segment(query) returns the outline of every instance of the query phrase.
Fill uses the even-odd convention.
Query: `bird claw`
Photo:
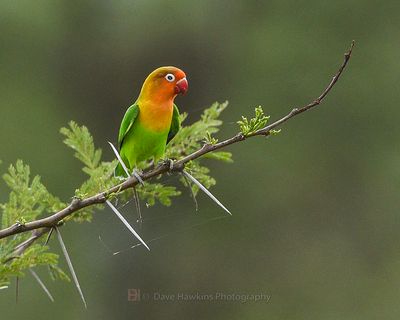
[[[140,172],[137,170],[135,168],[132,172],[132,176],[134,176],[142,186],[144,186],[144,182],[140,175]]]

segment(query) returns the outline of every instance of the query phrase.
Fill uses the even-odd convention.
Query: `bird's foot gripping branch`
[[[143,170],[141,177],[146,183],[142,186],[134,175],[122,182],[112,175],[118,160],[102,161],[102,151],[94,147],[93,138],[86,127],[70,122],[69,127],[60,129],[65,138],[64,143],[73,149],[76,157],[83,165],[83,170],[87,175],[87,180],[78,188],[69,204],[52,195],[42,183],[39,176],[31,177],[29,166],[20,160],[10,166],[7,173],[2,176],[10,191],[9,200],[1,205],[0,256],[0,289],[6,289],[13,277],[22,277],[26,271],[41,265],[47,266],[52,278],[70,279],[58,266],[58,255],[51,252],[47,242],[50,234],[55,230],[58,239],[62,239],[59,228],[62,224],[74,222],[90,222],[95,211],[104,208],[104,204],[118,197],[122,203],[132,197],[132,187],[136,186],[140,198],[150,206],[158,202],[169,207],[173,198],[181,195],[181,188],[163,184],[162,175],[169,172],[187,172],[180,175],[180,180],[185,187],[189,187],[194,198],[201,187],[187,176],[192,176],[207,189],[217,183],[202,160],[207,158],[231,163],[231,153],[222,150],[228,146],[255,136],[268,136],[279,132],[278,127],[295,116],[319,105],[325,98],[339,79],[351,56],[354,42],[349,50],[345,54],[343,63],[325,89],[315,100],[301,107],[294,108],[285,116],[269,124],[269,119],[260,107],[256,108],[254,117],[250,119],[244,117],[238,121],[238,133],[230,138],[219,141],[214,137],[222,123],[219,117],[222,111],[227,107],[227,103],[216,103],[204,111],[200,120],[188,126],[184,126],[170,143],[166,152],[166,158],[175,159],[171,168],[167,162],[155,166],[144,161],[137,166]],[[78,283],[63,242],[59,240],[74,280],[83,300],[83,295]],[[181,121],[187,116],[182,114]]]

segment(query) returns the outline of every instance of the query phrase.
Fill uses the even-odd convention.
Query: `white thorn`
[[[34,270],[30,268],[29,270],[32,275],[38,283],[40,286],[44,291],[52,302],[54,302],[54,298],[53,297],[46,286],[45,285],[37,274]]]
[[[86,309],[87,309],[87,304],[82,291],[77,277],[70,258],[58,227],[54,227],[55,231],[56,231],[58,240],[60,244],[62,251],[66,260],[70,271],[74,282],[76,286],[82,300]]]
[[[107,205],[109,206],[121,221],[136,238],[150,251],[150,249],[147,245],[138,234],[132,227],[128,222],[121,214],[113,205],[109,200],[106,200]]]
[[[119,162],[123,168],[128,177],[130,176],[130,174],[125,164],[120,156],[120,155],[117,150],[112,143],[108,141]]]
[[[204,186],[196,179],[186,171],[184,170],[183,169],[183,174],[199,187],[203,192],[207,195],[222,208],[228,213],[231,215],[233,214],[215,197],[205,186]]]

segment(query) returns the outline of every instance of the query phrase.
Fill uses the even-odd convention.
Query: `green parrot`
[[[174,102],[175,97],[179,94],[185,94],[188,89],[188,84],[185,73],[178,68],[170,66],[157,68],[145,80],[138,98],[134,104],[128,108],[124,116],[119,130],[118,143],[121,158],[130,173],[134,170],[139,162],[153,158],[155,164],[164,156],[166,145],[172,140],[179,130],[181,126],[179,118],[179,111]],[[126,174],[120,162],[115,169],[115,176],[122,177],[126,177]]]

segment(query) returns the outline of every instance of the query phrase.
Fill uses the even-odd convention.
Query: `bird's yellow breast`
[[[148,101],[143,101],[142,103],[138,100],[139,111],[139,122],[146,128],[150,130],[158,132],[169,131],[171,124],[173,112],[173,102],[171,101],[158,102]]]

